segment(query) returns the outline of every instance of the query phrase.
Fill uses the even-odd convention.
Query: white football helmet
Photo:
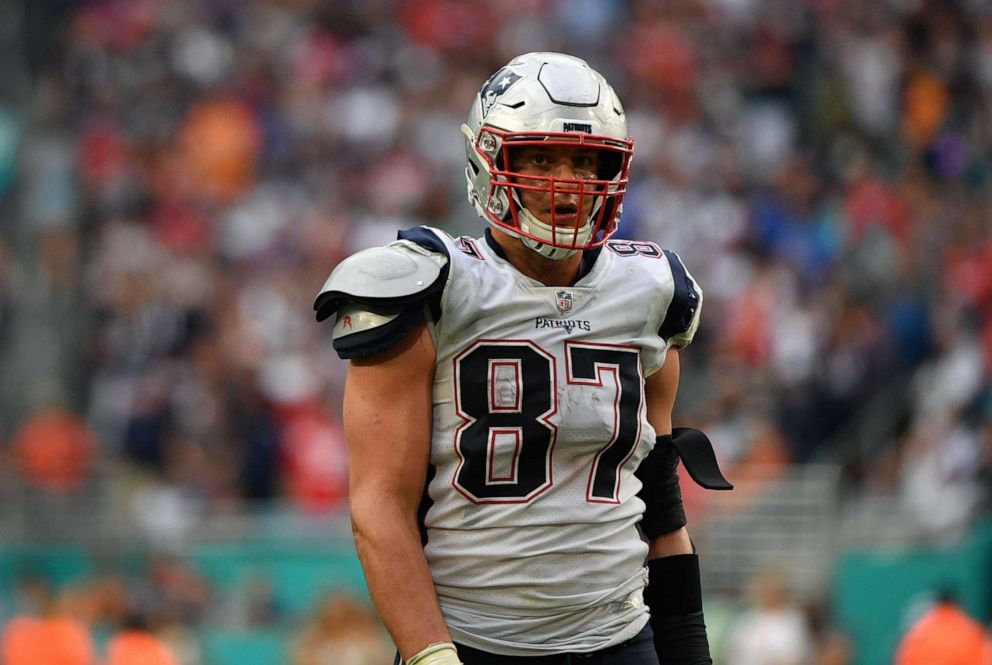
[[[525,245],[549,259],[564,259],[578,251],[602,245],[617,229],[622,199],[626,191],[633,141],[628,135],[626,119],[621,103],[605,78],[579,58],[557,53],[539,52],[518,56],[489,78],[476,97],[462,130],[466,141],[468,198],[482,218],[523,241]],[[510,170],[510,153],[515,147],[536,146],[595,148],[600,153],[598,176],[594,179],[575,179],[525,175]],[[579,210],[591,209],[586,220],[572,214],[575,222],[556,224],[555,205],[551,205],[551,224],[543,222],[521,204],[519,192],[524,189],[548,192],[552,198],[566,191],[579,197]],[[582,205],[582,197],[593,197],[592,207]]]

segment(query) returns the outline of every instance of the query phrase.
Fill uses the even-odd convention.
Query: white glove
[[[406,661],[407,665],[463,665],[458,656],[454,645],[450,643],[435,643],[430,645]]]

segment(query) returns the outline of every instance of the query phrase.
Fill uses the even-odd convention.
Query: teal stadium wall
[[[838,562],[833,578],[833,611],[839,626],[852,641],[855,649],[854,665],[891,665],[900,637],[932,599],[936,590],[947,587],[956,594],[966,611],[973,617],[986,624],[992,616],[992,522],[981,525],[965,538],[953,545],[905,551],[862,551],[849,553]]]
[[[232,594],[259,579],[267,580],[272,586],[276,604],[286,613],[287,621],[272,629],[232,629],[220,626],[206,626],[199,632],[205,665],[277,665],[288,661],[290,640],[303,626],[316,604],[328,593],[343,592],[362,599],[369,598],[364,577],[354,549],[348,546],[308,546],[290,542],[274,543],[267,542],[196,546],[184,555],[184,560],[207,579],[221,596]],[[146,563],[145,554],[139,549],[129,552],[100,552],[72,546],[25,546],[0,548],[0,598],[12,598],[18,579],[25,574],[36,574],[61,587],[82,581],[108,571],[118,574],[141,574]],[[93,636],[99,646],[109,637],[109,627],[93,626]]]

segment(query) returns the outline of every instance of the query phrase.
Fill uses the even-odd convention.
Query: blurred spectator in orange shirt
[[[94,665],[95,653],[90,634],[83,622],[69,615],[60,608],[54,593],[43,580],[34,580],[29,590],[39,615],[23,614],[12,619],[6,626],[0,639],[0,652],[4,665]]]
[[[895,665],[992,665],[992,643],[982,625],[967,615],[958,605],[950,593],[942,592],[937,604],[915,623],[902,638],[896,653]]]
[[[60,407],[47,407],[37,411],[25,421],[15,436],[12,445],[15,463],[22,477],[28,482],[42,489],[56,493],[69,492],[79,487],[85,480],[93,460],[95,449],[94,438],[85,420]]]
[[[260,130],[250,108],[245,104],[234,99],[208,100],[196,105],[190,112],[180,132],[180,147],[182,170],[189,179],[187,185],[210,201],[228,202],[254,184],[256,164],[261,146]]]
[[[179,665],[179,661],[166,644],[148,630],[143,618],[137,615],[131,615],[125,622],[121,630],[110,639],[107,646],[107,665]]]

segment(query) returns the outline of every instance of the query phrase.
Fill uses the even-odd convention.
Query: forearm
[[[651,540],[649,544],[648,560],[680,554],[690,554],[695,552],[686,527],[682,527],[674,531],[663,534]]]
[[[434,343],[425,324],[412,330],[404,340],[375,356],[351,361],[344,396],[344,426],[349,449],[350,505],[355,541],[372,599],[402,656],[407,659],[423,651],[429,644],[451,641],[438,604],[431,575],[421,544],[416,512],[426,483],[425,473],[429,463],[434,360]]]
[[[357,551],[364,570],[370,593],[382,620],[403,657],[407,659],[432,643],[452,641],[441,614],[432,578],[421,545],[419,532],[413,519],[383,512],[381,506],[372,514],[353,510],[352,519]]]

